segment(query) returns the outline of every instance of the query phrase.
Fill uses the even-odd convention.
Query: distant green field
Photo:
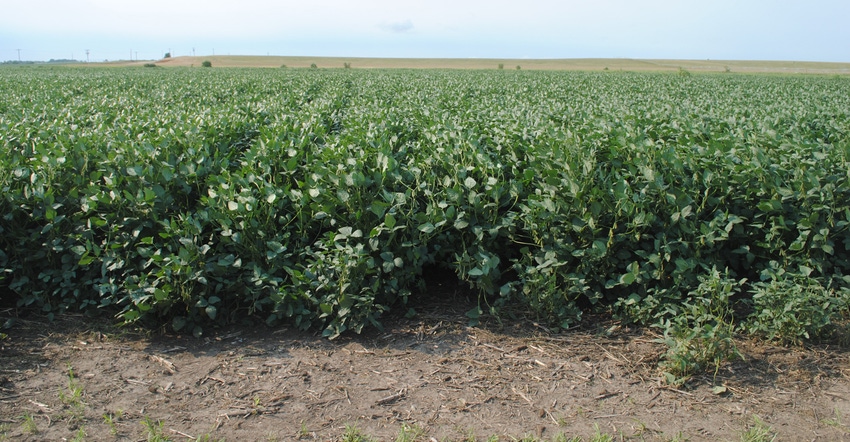
[[[635,71],[677,71],[681,69],[697,72],[778,73],[789,73],[832,74],[845,75],[850,74],[850,63],[803,62],[785,61],[699,60],[606,59],[458,59],[330,57],[258,56],[239,56],[218,55],[193,57],[185,56],[161,60],[155,63],[161,66],[172,67],[200,67],[203,61],[208,60],[216,67],[256,67],[277,68],[283,66],[295,68],[305,68],[314,64],[319,68],[342,68],[347,64],[352,68],[381,69],[385,68],[404,69],[495,69],[516,70],[517,66],[527,70],[578,70],[591,71],[612,70]],[[114,64],[123,65],[130,64],[139,65],[145,62],[119,62]]]
[[[253,319],[321,329],[329,337],[379,323],[381,314],[432,295],[423,283],[431,272],[447,272],[480,299],[469,320],[524,312],[553,327],[571,327],[588,311],[605,311],[637,323],[714,327],[723,323],[789,342],[816,337],[846,312],[850,270],[850,80],[835,76],[692,75],[685,71],[666,73],[517,71],[506,65],[504,70],[13,68],[0,70],[0,214],[0,292],[50,314],[63,311],[110,312],[125,322],[163,323],[200,334],[207,325]]]

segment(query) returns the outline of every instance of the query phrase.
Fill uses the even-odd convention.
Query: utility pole
[[[192,55],[194,58],[195,54],[195,49],[193,46],[192,51]]]
[[[21,54],[20,56],[21,49],[17,49],[18,57],[19,62],[21,62]]]
[[[135,51],[135,58],[137,62],[138,60],[138,51]]]
[[[86,57],[87,64],[89,61],[89,56],[90,50],[88,49],[85,50],[86,54],[87,59]]]

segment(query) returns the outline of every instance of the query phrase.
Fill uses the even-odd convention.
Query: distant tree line
[[[0,64],[9,65],[27,65],[47,63],[80,63],[81,61],[73,59],[51,59],[46,62],[36,61],[29,61],[9,60],[0,62]]]

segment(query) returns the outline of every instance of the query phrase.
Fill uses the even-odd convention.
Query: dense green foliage
[[[421,285],[423,273],[442,266],[481,294],[482,310],[497,312],[506,304],[529,310],[552,325],[570,326],[589,308],[610,308],[624,319],[657,324],[704,304],[707,280],[733,284],[720,292],[750,331],[790,341],[820,333],[782,317],[784,307],[802,305],[811,315],[804,323],[828,326],[831,313],[847,311],[850,208],[850,82],[847,78],[508,71],[468,71],[41,69],[0,69],[0,215],[0,290],[44,311],[113,309],[125,321],[169,321],[175,329],[200,331],[203,326],[257,314],[268,322],[322,327],[328,337],[376,323],[381,313],[416,296],[429,296]],[[794,294],[816,291],[817,303],[793,300]]]

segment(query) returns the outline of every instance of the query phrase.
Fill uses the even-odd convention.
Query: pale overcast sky
[[[850,0],[596,0],[592,1],[506,0],[301,0],[297,1],[239,0],[5,0],[0,8],[0,60],[21,60],[86,59],[86,49],[92,61],[127,59],[158,59],[170,50],[174,56],[211,54],[382,57],[540,58],[632,58],[789,60],[850,62]]]

